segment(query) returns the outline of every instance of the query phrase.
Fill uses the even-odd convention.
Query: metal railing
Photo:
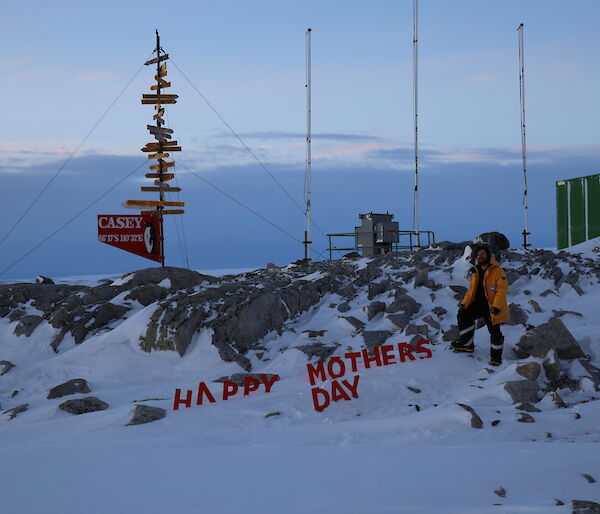
[[[403,231],[396,231],[399,241],[391,243],[392,253],[395,253],[404,250],[412,251],[416,248],[425,247],[435,243],[435,235],[433,231],[424,230],[414,231],[405,230]],[[329,260],[333,260],[333,251],[354,251],[358,253],[359,249],[358,243],[357,236],[363,234],[372,234],[376,236],[376,232],[353,232],[351,233],[341,233],[327,234],[329,245],[328,244]],[[332,239],[334,237],[350,237],[354,238],[354,247],[344,248],[334,246]],[[414,243],[414,238],[424,233],[427,237],[427,244],[418,245]],[[371,248],[381,248],[378,246],[366,246],[362,245],[360,249]],[[408,244],[401,244],[403,235],[405,239],[408,235]],[[418,240],[422,240],[420,236]]]

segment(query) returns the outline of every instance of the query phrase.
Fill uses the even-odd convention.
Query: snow
[[[160,287],[164,287],[162,288],[170,289],[171,287],[171,283],[170,279],[166,278],[159,282],[158,285]]]
[[[212,380],[243,371],[236,363],[224,362],[211,342],[212,330],[199,331],[183,357],[173,352],[145,353],[137,344],[155,307],[136,305],[124,321],[78,345],[66,338],[55,354],[47,344],[58,331],[44,321],[29,338],[13,336],[15,323],[0,317],[0,360],[9,360],[17,366],[0,378],[0,400],[4,410],[29,402],[29,409],[12,420],[0,414],[0,497],[3,511],[11,514],[50,513],[229,513],[242,511],[268,513],[522,513],[569,512],[572,498],[600,502],[600,487],[583,479],[584,472],[600,480],[600,411],[592,382],[583,378],[581,391],[560,390],[564,401],[574,407],[558,408],[547,395],[539,404],[534,423],[519,423],[517,410],[502,385],[508,381],[523,379],[516,372],[517,363],[543,361],[539,359],[514,360],[510,350],[526,329],[522,326],[505,326],[505,364],[492,371],[488,366],[488,337],[485,327],[475,333],[476,353],[472,356],[452,354],[442,341],[432,336],[433,358],[370,368],[359,367],[359,399],[334,403],[322,412],[315,412],[306,370],[307,356],[296,347],[314,343],[305,330],[327,330],[318,342],[339,346],[334,355],[361,350],[363,339],[335,308],[343,299],[332,293],[293,322],[293,329],[265,336],[263,360],[248,352],[254,373],[278,373],[281,378],[267,394],[263,390],[221,401],[222,384]],[[586,294],[579,296],[565,283],[555,295],[539,296],[552,282],[537,277],[528,282],[521,278],[511,286],[509,300],[523,305],[534,297],[544,312],[528,312],[530,323],[537,325],[548,320],[556,309],[572,310],[583,314],[561,316],[564,323],[598,367],[600,336],[600,286],[584,276],[579,283]],[[444,331],[452,324],[457,302],[447,287],[437,292],[433,302],[428,288],[418,288],[408,291],[423,307],[417,316],[420,320],[434,305],[444,307],[450,314],[439,321]],[[172,410],[175,387],[195,391],[204,380],[217,399],[216,403]],[[58,409],[63,400],[94,395],[110,404],[110,409],[74,417]],[[390,321],[380,315],[368,322],[364,307],[369,304],[364,287],[350,303],[348,315],[367,322],[366,330],[391,330]],[[92,393],[51,400],[45,399],[49,388],[78,376],[88,380]],[[136,402],[167,409],[166,419],[140,426],[126,426]],[[464,262],[456,261],[449,274],[437,270],[429,274],[437,283],[466,285]],[[471,429],[469,414],[455,403],[471,405],[484,422],[483,430]],[[585,377],[588,372],[577,362],[571,364],[571,375]],[[407,341],[412,337],[396,332],[387,343]],[[357,270],[368,266],[369,259],[356,260]],[[502,486],[508,492],[504,499],[493,493]],[[319,272],[299,278],[303,280],[319,280]],[[554,498],[560,498],[566,506],[555,506]]]
[[[570,253],[578,253],[590,258],[596,258],[600,257],[600,236],[584,242],[564,249],[566,251]]]

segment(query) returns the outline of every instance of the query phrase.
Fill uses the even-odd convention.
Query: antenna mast
[[[414,230],[416,238],[416,246],[420,248],[419,217],[419,202],[418,179],[419,164],[418,157],[418,0],[413,0],[413,27],[414,31],[413,42],[413,70],[414,110],[414,147],[415,169],[414,205],[413,220],[414,218]]]
[[[522,233],[523,237],[523,248],[526,249],[532,245],[528,242],[530,233],[528,229],[528,199],[527,176],[527,163],[526,140],[525,105],[525,85],[524,62],[524,25],[522,22],[517,29],[519,41],[519,67],[520,105],[521,127],[522,157],[523,168],[524,190],[523,196],[524,216],[525,227]]]
[[[311,101],[311,32],[311,28],[306,29],[306,94],[307,116],[306,121],[307,125],[306,148],[306,185],[307,189],[306,194],[306,206],[307,226],[304,243],[305,247],[305,261],[311,260],[311,223],[312,219],[311,198],[312,191],[311,180],[312,155],[311,152]]]

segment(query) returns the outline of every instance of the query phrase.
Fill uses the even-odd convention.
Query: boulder
[[[320,343],[311,343],[313,344],[302,345],[294,347],[299,350],[306,354],[309,360],[315,357],[317,357],[320,361],[324,361],[336,350],[337,346],[330,346]]]
[[[514,349],[516,355],[520,358],[526,358],[530,357],[543,358],[551,350],[556,349],[558,358],[565,360],[571,360],[586,357],[578,343],[559,318],[555,318],[529,331],[520,338]]]
[[[426,270],[421,270],[415,275],[414,280],[414,286],[415,288],[419,287],[424,286],[428,283],[428,271]]]
[[[540,364],[536,362],[528,362],[528,363],[517,365],[516,370],[517,373],[526,379],[534,381],[537,380],[541,370]]]
[[[390,282],[389,279],[381,282],[373,282],[368,285],[368,299],[370,300],[388,290],[390,286]]]
[[[367,308],[367,313],[369,322],[371,320],[378,314],[385,311],[386,307],[385,303],[380,301],[377,301],[370,303]]]
[[[448,311],[444,308],[440,306],[437,306],[433,308],[432,311],[438,318],[442,318]]]
[[[526,402],[533,403],[537,403],[540,399],[540,390],[537,383],[530,380],[518,380],[516,381],[509,381],[504,384],[504,388],[510,395],[514,404]]]
[[[15,365],[11,362],[7,360],[4,360],[0,361],[0,376],[5,374],[9,372],[11,369],[15,367]]]
[[[455,325],[451,325],[451,326],[447,331],[443,332],[443,338],[442,336],[443,341],[447,342],[458,341],[458,340],[460,336],[460,332],[457,326]]]
[[[5,411],[4,410],[4,414],[8,414],[10,420],[14,419],[17,415],[28,410],[29,404],[22,404],[12,408]]]
[[[36,283],[39,284],[53,284],[55,283],[51,278],[40,275],[39,274],[36,278]]]
[[[162,408],[145,405],[139,405],[138,403],[135,407],[132,418],[126,426],[143,424],[151,422],[162,419],[166,416],[166,410]]]
[[[97,411],[106,410],[109,406],[107,403],[95,397],[87,397],[83,398],[68,400],[60,404],[59,408],[64,411],[74,415],[78,415]]]
[[[429,335],[429,329],[428,325],[423,324],[421,325],[417,325],[409,324],[405,332],[406,335],[420,335],[425,337],[426,339]]]
[[[516,325],[521,324],[526,326],[528,319],[527,313],[517,304],[511,303],[509,305],[509,313],[510,319],[505,323],[508,325]]]
[[[379,346],[385,343],[388,338],[393,334],[389,331],[364,331],[362,334],[365,345],[369,353],[373,353],[374,346]]]
[[[20,318],[19,322],[15,328],[14,333],[17,336],[24,336],[29,337],[44,319],[42,316],[34,315],[26,315]]]
[[[49,399],[59,398],[67,395],[78,394],[83,394],[91,392],[87,382],[85,379],[78,378],[76,379],[72,379],[66,382],[56,386],[50,390],[47,396],[48,400]]]
[[[527,423],[531,423],[535,422],[535,419],[530,415],[526,413],[518,413],[518,416],[517,421],[520,422]]]
[[[530,403],[528,402],[524,402],[517,406],[516,407],[517,409],[522,410],[526,412],[542,412],[542,411],[534,406]]]
[[[412,316],[419,312],[422,305],[414,300],[412,297],[406,294],[404,294],[399,296],[387,307],[386,312],[392,314],[402,311],[409,316]]]
[[[245,381],[246,377],[250,377],[255,379],[261,382],[261,375],[265,376],[267,381],[271,381],[275,375],[266,373],[265,374],[249,373],[235,373],[230,376],[224,376],[214,380],[213,382],[222,382],[229,381],[233,382],[239,386],[243,386]]]
[[[425,321],[428,325],[437,330],[441,329],[440,328],[440,323],[433,319],[431,315],[426,315],[428,316],[423,317],[423,321]]]
[[[346,302],[342,302],[344,303],[340,303],[337,307],[337,310],[342,313],[347,312],[352,309],[351,308],[350,305]]]
[[[353,316],[342,316],[340,317],[344,319],[349,323],[356,329],[354,330],[360,331],[365,327],[365,323]]]
[[[457,403],[458,406],[471,413],[471,427],[476,429],[480,429],[483,428],[483,423],[481,419],[478,415],[474,410],[473,408],[468,405],[460,403]]]
[[[386,317],[401,330],[404,330],[407,325],[409,324],[410,318],[409,316],[404,313],[399,313],[395,314],[391,314]]]
[[[579,500],[574,499],[572,502],[572,514],[600,514],[600,504],[593,501]]]

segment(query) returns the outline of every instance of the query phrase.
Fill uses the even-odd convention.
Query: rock
[[[309,360],[315,357],[317,357],[320,361],[324,361],[336,350],[337,346],[328,346],[321,343],[315,343],[311,344],[293,347],[299,350],[306,354]]]
[[[427,270],[421,270],[415,275],[414,280],[414,288],[418,287],[425,286],[429,279],[428,278],[428,274]]]
[[[126,426],[143,424],[151,422],[162,419],[166,416],[166,410],[162,408],[145,405],[139,405],[138,403],[135,407],[132,418]]]
[[[540,391],[538,386],[536,383],[529,380],[518,380],[516,381],[509,381],[504,384],[504,388],[510,395],[514,403],[520,403],[525,402],[536,403],[540,400],[539,395]]]
[[[558,318],[564,315],[569,314],[579,317],[584,317],[581,313],[573,311],[565,310],[559,309],[561,310],[552,309],[553,313],[554,313],[552,317],[551,316],[551,320],[557,318]]]
[[[531,404],[531,403],[528,402],[524,402],[522,403],[516,407],[517,409],[522,410],[526,412],[542,412],[542,411]]]
[[[385,343],[385,342],[393,333],[389,331],[364,331],[362,334],[365,345],[369,353],[372,353],[375,346],[379,346]]]
[[[276,270],[277,268],[277,267],[274,263],[270,262],[268,262],[265,266],[265,270],[269,271]]]
[[[409,324],[410,318],[409,316],[404,313],[399,313],[397,314],[392,314],[387,316],[389,320],[401,330],[404,330],[407,325]]]
[[[261,374],[256,373],[235,373],[230,376],[224,376],[217,379],[213,380],[213,382],[222,382],[229,381],[233,382],[239,386],[243,386],[245,381],[245,377],[250,377],[255,379],[261,382]],[[263,374],[266,380],[271,381],[277,375],[273,374]]]
[[[495,426],[494,427],[501,423],[501,420],[500,419],[496,419],[491,422],[491,426]]]
[[[535,420],[531,415],[524,413],[520,413],[519,412],[517,421],[525,423],[531,423],[535,422]]]
[[[596,480],[590,475],[586,473],[585,473],[581,475],[583,476],[582,477],[586,479],[588,483],[596,483]]]
[[[551,393],[551,398],[553,402],[557,407],[562,408],[567,408],[568,406],[564,401],[561,396],[557,393]]]
[[[0,362],[0,376],[1,376],[7,373],[13,368],[16,366],[11,362],[7,360],[3,360],[1,361]]]
[[[540,294],[541,297],[545,297],[550,294],[552,294],[556,296],[560,296],[557,293],[549,289],[546,290]]]
[[[439,318],[442,318],[447,312],[448,311],[444,308],[440,306],[439,306],[432,308],[432,312]]]
[[[342,257],[343,259],[354,260],[359,259],[361,258],[360,254],[354,251],[346,254]]]
[[[428,315],[423,318],[423,319],[428,325],[437,330],[441,329],[440,328],[440,323],[435,320],[429,315]]]
[[[429,327],[426,325],[417,325],[409,324],[405,332],[406,335],[411,335],[415,334],[423,336],[427,338],[429,334]]]
[[[542,367],[536,362],[527,362],[529,363],[518,365],[516,368],[516,372],[520,375],[529,380],[536,381],[540,373]]]
[[[413,392],[418,394],[421,393],[421,390],[417,388],[411,386],[407,386],[407,390],[408,389]]]
[[[368,320],[370,321],[378,314],[385,311],[386,307],[385,303],[380,301],[377,301],[370,303],[367,308]]]
[[[527,295],[527,296],[531,295],[531,291],[527,289],[525,289],[524,291],[523,289],[523,294]]]
[[[461,301],[464,297],[467,291],[467,288],[463,286],[457,285],[450,285],[449,288],[455,293],[454,298],[455,299]]]
[[[528,302],[536,313],[540,313],[543,312],[543,311],[539,305],[535,300],[531,299],[532,300],[528,300]]]
[[[309,338],[312,338],[323,337],[328,330],[306,330],[301,333],[307,333]]]
[[[387,307],[386,312],[393,314],[402,311],[409,316],[412,316],[418,313],[422,305],[414,300],[411,296],[405,294],[399,296]]]
[[[584,359],[579,359],[579,362],[587,372],[589,375],[589,377],[593,384],[596,391],[600,390],[600,369],[591,364],[590,360]],[[0,361],[0,366],[2,363]]]
[[[576,284],[572,286],[572,289],[579,295],[577,296],[582,296],[584,293],[583,289],[578,285]]]
[[[265,418],[268,418],[273,416],[277,416],[281,415],[281,412],[279,411],[276,411],[268,413],[265,416]]]
[[[51,278],[40,275],[39,274],[36,278],[36,283],[39,284],[54,284],[54,282]]]
[[[559,358],[565,360],[571,360],[585,357],[585,355],[577,342],[559,318],[555,318],[531,330],[521,337],[515,347],[514,351],[519,358],[538,357],[538,358],[545,357],[550,350],[555,349]]]
[[[34,315],[26,315],[21,318],[19,322],[15,328],[14,333],[17,336],[24,336],[29,337],[44,319],[42,316]]]
[[[91,392],[87,382],[85,379],[77,378],[79,379],[72,379],[66,382],[56,386],[50,390],[47,396],[48,400],[49,399],[59,398],[67,395],[78,394],[82,394]]]
[[[60,409],[71,414],[76,415],[99,411],[107,409],[110,405],[95,397],[87,397],[78,399],[68,400],[59,405]]]
[[[527,314],[518,304],[511,303],[509,306],[509,313],[510,319],[505,323],[508,325],[517,325],[519,324],[526,325],[528,318]]]
[[[7,410],[2,413],[7,414],[10,416],[10,420],[14,419],[18,414],[24,412],[28,410],[29,404],[22,404]]]
[[[389,289],[390,283],[389,279],[381,282],[373,282],[368,285],[368,299],[371,300],[378,295],[383,293]]]
[[[600,514],[600,504],[592,501],[578,500],[574,499],[572,502],[572,514]]]
[[[342,302],[344,303],[340,303],[337,307],[337,310],[342,313],[347,312],[352,309],[351,308],[350,305],[346,302]]]
[[[509,286],[511,285],[522,276],[515,270],[510,268],[505,270],[505,274],[507,282]]]
[[[559,506],[564,505],[566,504],[559,499],[555,499],[554,502],[555,500],[555,505]]]
[[[342,316],[340,317],[344,319],[354,327],[356,331],[360,331],[365,327],[365,323],[353,316]]]
[[[483,428],[483,423],[481,419],[474,410],[473,408],[465,404],[459,403],[457,403],[458,406],[471,413],[471,427],[476,429],[480,429]]]
[[[503,498],[506,497],[506,490],[502,487],[501,486],[498,490],[494,490],[494,493],[498,496]]]
[[[443,333],[443,338],[442,336],[443,341],[447,342],[458,341],[458,340],[460,336],[460,331],[459,331],[457,326],[455,325],[451,325],[451,326],[447,331]]]
[[[573,286],[578,283],[579,278],[579,274],[575,271],[571,271],[566,277],[563,282],[566,283],[572,286]]]

